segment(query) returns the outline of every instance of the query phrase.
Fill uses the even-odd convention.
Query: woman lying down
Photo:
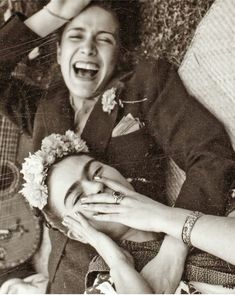
[[[154,276],[160,272],[164,271],[164,264],[170,263],[172,253],[170,247],[171,243],[178,243],[182,237],[184,242],[193,242],[193,232],[207,226],[207,216],[197,213],[182,209],[168,207],[135,192],[130,179],[126,179],[115,169],[93,158],[89,152],[85,142],[72,131],[67,131],[65,135],[53,134],[44,139],[40,150],[26,159],[22,170],[25,182],[22,192],[32,207],[40,209],[46,222],[55,229],[59,230],[72,239],[87,243],[94,247],[98,254],[91,260],[86,279],[86,293],[159,293],[158,287],[154,285]],[[194,248],[187,259],[183,278],[179,278],[178,287],[176,291],[180,293],[182,288],[190,293],[210,291],[208,293],[235,293],[235,289],[231,289],[235,284],[235,266],[224,261],[225,260],[234,264],[234,234],[235,218],[211,216],[215,227],[219,229],[218,235],[214,236],[212,227],[213,240],[227,240],[229,247],[227,253],[215,250],[212,245],[211,253],[219,255],[221,259]],[[179,227],[180,219],[183,219],[180,236],[174,235],[174,229],[170,229],[173,234],[167,237],[169,241],[167,249],[160,246],[165,234],[169,234],[165,228],[167,223],[172,227]],[[119,222],[113,222],[106,217],[111,209]],[[178,220],[170,224],[175,211]],[[178,266],[172,266],[175,272]],[[166,280],[170,273],[165,273]],[[159,269],[159,261],[163,262]],[[201,243],[203,249],[203,239]],[[220,245],[224,247],[224,242]]]

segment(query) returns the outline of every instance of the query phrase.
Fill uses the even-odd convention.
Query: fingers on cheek
[[[81,203],[84,204],[92,203],[109,202],[111,198],[110,199],[110,195],[106,193],[103,193],[101,194],[89,196],[83,199],[81,199]]]
[[[88,205],[86,209],[88,211],[98,212],[107,213],[116,213],[120,211],[120,208],[119,207],[115,205],[113,206],[114,205],[110,205],[106,204],[108,205]]]
[[[106,221],[108,222],[115,221],[112,215],[104,214],[94,214],[93,217],[95,220],[102,221]]]

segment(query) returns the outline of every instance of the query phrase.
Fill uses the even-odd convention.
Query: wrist
[[[183,226],[188,215],[191,211],[184,209],[173,207],[168,207],[168,209],[166,212],[164,219],[163,228],[163,232],[170,236],[171,236],[181,241],[182,241],[182,232]]]
[[[90,1],[86,0],[75,0],[68,3],[61,4],[60,1],[56,0],[51,0],[47,5],[48,9],[49,9],[55,14],[62,18],[64,18],[70,20],[76,16],[79,15],[82,10],[88,5]]]
[[[153,227],[152,231],[157,232],[162,232],[168,234],[168,230],[171,223],[172,214],[171,207],[167,206],[161,204],[160,208],[159,209],[159,205],[156,209],[153,216],[152,229]]]
[[[58,14],[54,12],[52,11],[54,10],[49,9],[51,8],[47,6],[49,5],[47,5],[42,8],[51,16],[64,22],[69,22],[70,20],[70,18],[66,18],[62,16],[61,16]]]
[[[52,2],[49,2],[46,6],[51,13],[58,16],[58,18],[65,19],[67,20],[65,21],[68,21],[73,18],[74,14],[73,16],[71,13],[63,11],[63,9],[58,5],[56,1]]]
[[[199,218],[203,216],[202,212],[194,211],[187,216],[184,224],[182,230],[182,240],[185,244],[189,246],[189,247],[192,246],[191,239],[191,234],[195,224],[198,220]]]

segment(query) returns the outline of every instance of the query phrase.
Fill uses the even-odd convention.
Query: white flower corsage
[[[117,103],[115,100],[116,96],[116,91],[117,89],[113,87],[114,88],[109,89],[103,93],[102,100],[103,110],[104,112],[108,112],[110,114],[111,112],[114,108]]]

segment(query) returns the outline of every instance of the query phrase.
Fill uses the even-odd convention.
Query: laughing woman
[[[130,47],[132,37],[136,31],[134,7],[138,1],[101,1],[79,0],[52,0],[43,9],[27,19],[20,15],[15,15],[2,27],[0,35],[0,103],[1,113],[7,116],[25,132],[33,138],[34,150],[38,149],[43,138],[52,133],[63,133],[69,129],[75,130],[88,144],[95,157],[115,167],[127,178],[133,179],[132,185],[137,192],[165,204],[167,200],[165,192],[165,160],[170,155],[186,173],[186,180],[176,202],[176,207],[200,211],[207,214],[224,215],[226,199],[235,173],[235,157],[228,137],[222,125],[192,97],[187,93],[174,67],[163,61],[150,60],[141,62],[127,71],[121,70],[123,52]],[[84,291],[83,283],[90,259],[95,254],[91,248],[76,241],[69,240],[59,232],[51,232],[52,251],[49,262],[49,293],[80,293]],[[61,33],[57,48],[57,60],[61,69],[63,81],[51,85],[50,89],[46,91],[26,84],[14,78],[11,73],[17,63],[23,58],[36,46],[45,42],[45,37],[61,27]],[[155,279],[162,291],[174,289],[180,278],[187,252],[187,248],[182,241],[174,244],[174,255],[167,261],[161,262],[169,273],[167,283],[162,277],[159,271]],[[162,246],[167,247],[170,239],[167,235]],[[77,252],[77,260],[72,259]],[[178,266],[177,271],[171,266]]]

